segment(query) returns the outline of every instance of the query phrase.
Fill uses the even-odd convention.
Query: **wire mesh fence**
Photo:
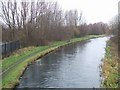
[[[20,49],[20,41],[19,40],[17,41],[13,41],[0,44],[0,55],[2,55],[2,59],[3,58],[9,55],[13,52],[18,49]]]

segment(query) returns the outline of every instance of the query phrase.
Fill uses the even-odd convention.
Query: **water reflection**
[[[99,66],[101,63],[101,59],[104,57],[105,51],[106,42],[104,42],[108,39],[105,37],[103,38],[92,39],[88,41],[75,44],[72,44],[60,49],[45,56],[39,61],[35,62],[34,64],[29,66],[27,70],[25,72],[23,76],[20,81],[20,85],[16,88],[23,87],[29,87],[51,88],[88,88],[97,87],[97,89],[100,85],[100,77]]]

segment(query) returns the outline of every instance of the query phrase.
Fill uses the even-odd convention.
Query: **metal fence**
[[[0,51],[2,52],[0,52],[2,56],[2,58],[3,58],[9,55],[16,50],[20,48],[20,42],[18,41],[11,41],[13,42],[8,42],[0,44],[0,49],[3,49],[1,50]]]

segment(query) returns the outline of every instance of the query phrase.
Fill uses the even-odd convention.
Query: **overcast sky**
[[[72,9],[78,9],[78,11],[82,11],[87,23],[93,23],[101,21],[105,23],[109,23],[109,22],[114,16],[118,14],[118,1],[120,1],[120,0],[57,0],[63,9],[67,10]]]

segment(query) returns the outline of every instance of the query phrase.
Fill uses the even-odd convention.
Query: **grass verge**
[[[120,74],[119,76],[120,73],[118,73],[118,59],[119,61],[118,54],[117,50],[118,52],[117,45],[110,40],[107,42],[106,50],[106,54],[103,62],[103,66],[102,66],[104,81],[103,79],[102,87],[109,88],[118,88],[119,86],[119,78]]]
[[[100,37],[104,35],[90,35],[88,36],[87,36],[79,38],[74,38],[69,41],[71,42],[65,41],[57,41],[47,46],[32,47],[34,48],[27,50],[26,51],[22,53],[18,53],[11,56],[2,60],[2,66],[3,70],[2,68],[3,71],[10,67],[11,65],[14,66],[7,71],[6,72],[3,76],[2,79],[2,88],[14,88],[16,84],[17,85],[19,83],[19,79],[21,75],[22,75],[25,70],[27,66],[39,58],[43,56],[52,51],[56,50],[56,49],[69,44],[82,41],[90,39]],[[15,64],[16,63],[18,64]]]

